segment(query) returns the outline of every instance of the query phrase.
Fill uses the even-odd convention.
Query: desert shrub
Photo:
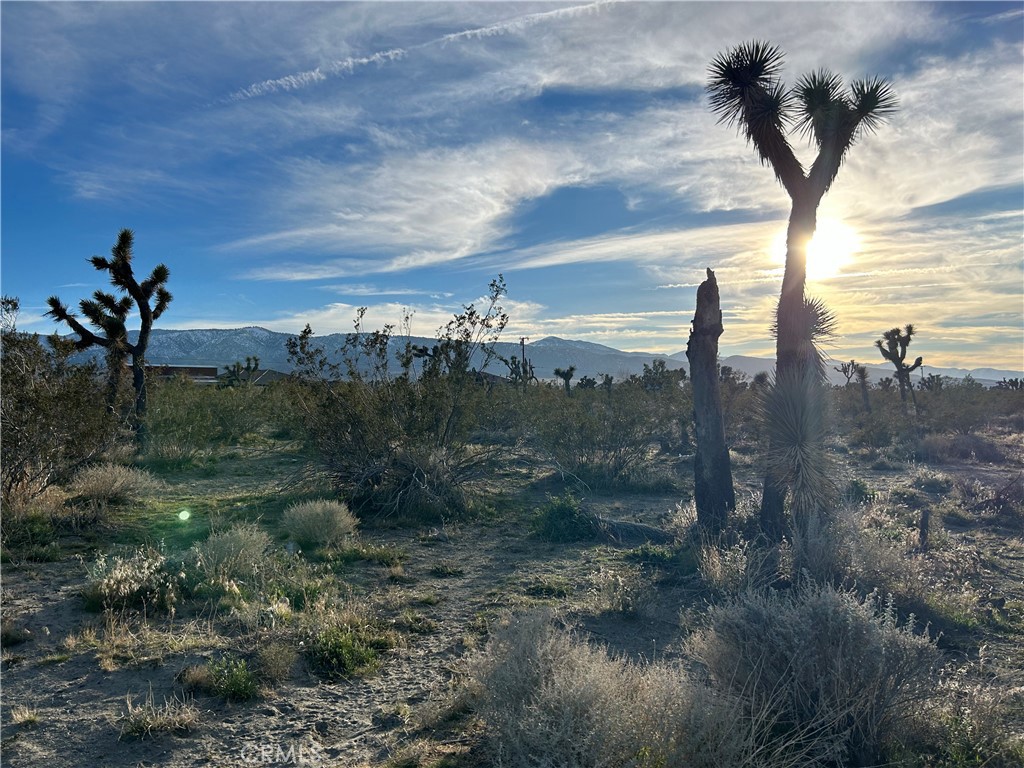
[[[255,523],[238,523],[225,530],[211,533],[207,539],[194,545],[186,556],[185,561],[189,569],[201,585],[218,585],[237,588],[239,584],[250,583],[263,579],[270,573],[273,564],[270,553],[272,542],[268,534]]]
[[[275,420],[277,400],[273,409],[268,407],[265,388],[252,385],[222,388],[200,385],[183,376],[156,383],[150,390],[146,420],[152,445],[146,453],[156,460],[162,456],[167,461],[175,451],[183,459],[198,456],[213,446],[237,444],[248,436],[270,430]]]
[[[983,650],[978,662],[967,665],[948,665],[942,670],[934,699],[916,716],[916,729],[908,746],[917,758],[925,757],[933,766],[987,766],[1008,768],[1024,764],[1024,739],[1009,725],[1024,702],[1024,692],[1012,680],[992,675],[985,667],[987,661]]]
[[[26,503],[41,494],[53,483],[66,482],[77,469],[96,459],[115,443],[120,434],[118,422],[107,407],[103,383],[95,364],[75,365],[70,360],[75,347],[55,336],[43,343],[37,335],[18,332],[15,327],[18,301],[4,296],[0,329],[0,376],[3,382],[3,396],[0,401],[0,498],[5,508]]]
[[[293,540],[304,546],[328,546],[337,544],[355,533],[358,521],[344,503],[331,500],[320,499],[294,504],[286,509],[283,516],[283,526]]]
[[[658,466],[659,443],[678,449],[689,420],[689,391],[673,384],[674,390],[649,392],[637,381],[627,381],[610,388],[578,389],[568,398],[558,387],[542,387],[530,393],[530,412],[531,428],[538,451],[563,476],[594,490],[663,487],[670,484],[670,475]]]
[[[600,529],[597,520],[582,508],[581,501],[570,493],[555,497],[549,497],[547,503],[535,511],[531,524],[532,531],[536,536],[552,542],[570,542],[594,540],[599,537]]]
[[[84,468],[75,475],[68,488],[71,503],[89,503],[122,504],[135,501],[161,488],[162,484],[144,470],[113,464],[103,464]]]
[[[498,303],[506,288],[500,279],[492,282],[489,304],[483,312],[470,305],[439,331],[437,344],[430,349],[397,343],[392,325],[367,334],[361,330],[362,310],[338,355],[340,363],[332,362],[327,353],[313,344],[310,327],[288,342],[290,358],[298,370],[293,388],[306,442],[320,466],[358,515],[370,514],[418,520],[446,518],[466,513],[484,485],[515,455],[514,447],[475,444],[473,437],[491,398],[472,364],[484,369],[495,357],[493,347],[507,320]]]
[[[393,632],[380,626],[368,617],[367,613],[358,606],[348,606],[340,611],[328,609],[317,617],[307,633],[303,648],[306,658],[312,669],[319,675],[327,679],[342,679],[369,674],[377,670],[382,662],[381,653],[394,647],[397,643]]]
[[[734,542],[720,542],[702,541],[697,554],[697,570],[704,584],[714,593],[721,595],[735,595],[745,590],[762,588],[776,582],[780,575],[779,566],[782,559],[776,549],[766,546],[758,547],[739,536]]]
[[[88,567],[87,582],[82,592],[88,607],[93,610],[120,610],[137,608],[173,611],[178,601],[182,585],[179,575],[162,552],[149,546],[123,555],[100,554],[92,565]]]
[[[750,765],[797,766],[800,760],[787,760],[767,738],[773,719],[769,709],[746,718],[741,713],[741,701],[728,693],[720,693],[692,679],[682,667],[662,663],[642,665],[615,658],[556,628],[541,615],[516,618],[493,635],[485,651],[470,664],[475,688],[474,707],[486,725],[485,739],[495,765],[516,768],[531,766],[558,766],[566,768],[591,768],[595,766],[685,766],[689,768]]]
[[[957,433],[955,434],[932,434],[924,436],[918,443],[914,454],[918,460],[937,463],[958,460],[972,460],[985,463],[1003,463],[1007,458],[995,443],[980,435],[968,433]]]
[[[777,713],[776,734],[794,737],[794,746],[804,751],[808,765],[848,764],[873,765],[883,761],[887,745],[898,737],[903,720],[930,696],[937,653],[934,641],[913,631],[913,619],[900,623],[893,602],[811,583],[784,594],[769,590],[745,592],[728,603],[711,608],[708,629],[694,642],[694,649],[718,685],[744,698],[755,712],[770,705]]]
[[[256,657],[256,664],[260,676],[270,684],[279,684],[288,679],[298,657],[298,653],[292,645],[279,641],[272,641],[258,649]]]
[[[225,656],[219,659],[208,662],[212,691],[229,701],[249,701],[259,696],[259,681],[257,676],[244,658]]]
[[[603,567],[593,574],[593,609],[599,612],[619,613],[632,618],[642,617],[650,615],[654,592],[649,579],[645,578],[641,569],[634,566],[617,568]]]

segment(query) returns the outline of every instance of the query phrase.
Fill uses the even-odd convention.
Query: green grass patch
[[[389,567],[400,565],[408,558],[408,553],[398,547],[387,545],[372,545],[357,543],[339,549],[329,557],[329,563],[337,569],[359,562],[366,562]]]
[[[381,665],[381,653],[395,647],[394,636],[373,626],[351,626],[344,624],[336,624],[325,627],[312,636],[306,646],[306,656],[311,666],[319,675],[328,679],[343,679],[374,673]]]

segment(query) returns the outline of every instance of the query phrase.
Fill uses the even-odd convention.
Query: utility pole
[[[528,366],[525,351],[525,345],[529,337],[520,337],[521,355],[521,364],[524,392],[525,392],[529,383]]]

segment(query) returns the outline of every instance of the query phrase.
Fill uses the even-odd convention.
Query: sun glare
[[[808,245],[807,256],[807,279],[813,281],[835,277],[849,264],[860,250],[860,237],[853,228],[839,220],[824,218],[818,221],[816,232]],[[774,249],[777,260],[784,265],[786,251],[785,230],[783,230],[774,242]]]

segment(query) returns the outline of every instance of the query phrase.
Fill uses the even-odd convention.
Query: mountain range
[[[259,357],[261,368],[289,372],[295,367],[289,362],[285,342],[291,335],[253,326],[235,329],[153,330],[146,359],[151,365],[190,366],[215,366],[221,369],[247,357]],[[655,360],[664,360],[670,369],[688,368],[684,350],[669,355],[623,351],[592,342],[568,340],[550,336],[525,345],[526,353],[539,379],[554,379],[554,369],[575,366],[576,377],[612,374],[618,381],[640,372]],[[963,369],[923,366],[922,373],[962,378],[968,375],[989,387],[1005,378],[1021,377],[1023,372],[990,368]],[[774,360],[730,354],[719,361],[750,377],[773,368]],[[314,343],[324,349],[332,361],[338,361],[337,352],[345,342],[345,333],[314,337]],[[500,341],[494,350],[505,359],[520,355],[520,344]],[[870,381],[894,375],[891,365],[867,365]],[[507,368],[499,359],[490,364],[488,371],[498,375],[507,374]],[[845,378],[829,365],[829,377],[833,384],[845,383]],[[411,337],[412,344],[431,346],[437,342],[430,338]],[[102,350],[94,347],[81,354],[87,357],[102,358]],[[394,337],[392,346],[405,343],[405,337]]]

